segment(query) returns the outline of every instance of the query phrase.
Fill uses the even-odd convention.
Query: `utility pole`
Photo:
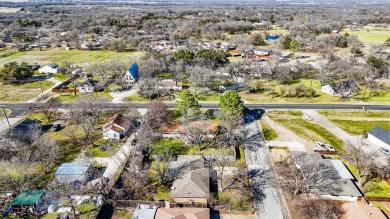
[[[2,108],[5,116],[8,124],[9,126],[10,127],[11,127],[10,123],[8,119],[8,117],[4,108],[5,105],[1,105]]]

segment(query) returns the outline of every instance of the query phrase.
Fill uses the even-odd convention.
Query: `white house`
[[[137,64],[138,63],[133,63],[131,67],[128,70],[125,75],[123,79],[125,84],[128,84],[126,85],[131,86],[135,84],[135,83],[138,79],[139,78],[138,74],[139,68]]]
[[[95,91],[95,88],[98,83],[98,81],[90,79],[87,79],[87,80],[80,84],[78,87],[80,93],[91,93]]]
[[[369,131],[368,130],[368,135],[367,139],[380,147],[384,147],[390,149],[390,130],[386,130],[381,127],[377,126],[375,128]]]
[[[341,96],[346,97],[350,95],[350,94],[359,90],[359,88],[355,80],[348,80],[338,83],[336,83],[324,85],[321,87],[321,91],[324,93],[331,94],[329,95],[336,96]]]
[[[106,123],[103,127],[103,138],[106,139],[113,140],[117,139],[118,140],[126,134],[127,130],[126,126],[126,122],[124,116],[120,114],[115,114],[111,119],[110,121]]]
[[[162,80],[158,83],[159,85],[158,89],[159,88],[161,90],[182,90],[182,82],[180,82],[170,79],[164,79],[166,80]]]
[[[58,70],[59,66],[57,64],[53,63],[48,65],[47,65],[40,68],[38,70],[39,73],[51,74],[52,72],[52,74],[60,72]]]
[[[263,56],[267,56],[270,55],[270,51],[265,49],[257,48],[256,48],[253,50],[255,55]]]

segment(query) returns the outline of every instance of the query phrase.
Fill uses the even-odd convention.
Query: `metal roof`
[[[154,219],[155,214],[157,210],[158,209],[136,209],[133,214],[133,218],[136,219]]]
[[[45,190],[29,190],[19,194],[10,204],[11,206],[20,205],[28,206],[33,205],[38,202],[38,200],[42,197],[45,192]]]
[[[91,165],[91,163],[63,163],[57,170],[55,174],[56,175],[81,175],[86,173]]]
[[[137,63],[133,63],[131,66],[130,68],[129,66],[128,72],[134,79],[138,79],[139,78],[138,74],[139,70],[138,64]]]
[[[353,176],[346,167],[341,160],[338,160],[330,159],[330,161],[339,174],[342,179],[352,179],[353,181],[354,177]]]

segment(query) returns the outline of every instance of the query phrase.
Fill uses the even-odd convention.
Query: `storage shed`
[[[13,210],[13,212],[24,212],[28,210],[35,212],[40,210],[40,208],[42,204],[42,200],[45,193],[45,190],[29,190],[19,194],[10,204]]]
[[[91,169],[92,171],[92,167],[91,163],[63,163],[57,170],[55,174],[55,178],[58,182],[63,183],[69,183],[77,181],[83,182],[87,182],[89,181],[91,176],[92,176]]]

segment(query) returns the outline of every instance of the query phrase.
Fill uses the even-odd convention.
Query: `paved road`
[[[264,145],[264,140],[261,133],[260,133],[257,121],[246,124],[248,132],[248,140],[245,144],[245,150],[244,150],[250,181],[251,190],[254,196],[254,206],[257,219],[287,219],[291,218],[289,214],[288,209],[282,196],[279,188],[275,181],[276,177],[276,174],[272,167],[268,149]]]
[[[244,105],[251,109],[362,109],[363,105],[353,104],[267,104],[248,104],[248,103]],[[29,107],[29,103],[0,103],[0,105],[5,105],[5,108],[9,109],[13,111],[12,114],[16,110],[17,112],[24,111]],[[366,110],[390,110],[390,104],[385,105],[364,105]],[[202,102],[204,103],[200,103],[202,108],[218,108],[218,103],[214,103],[208,102],[209,103]],[[133,105],[138,108],[146,108],[148,103],[133,102]],[[120,103],[111,103],[106,105],[107,108],[113,108],[123,105]],[[166,102],[165,104],[170,108],[174,108],[177,104],[173,102]],[[68,108],[72,104],[67,103],[63,103],[61,108]]]

